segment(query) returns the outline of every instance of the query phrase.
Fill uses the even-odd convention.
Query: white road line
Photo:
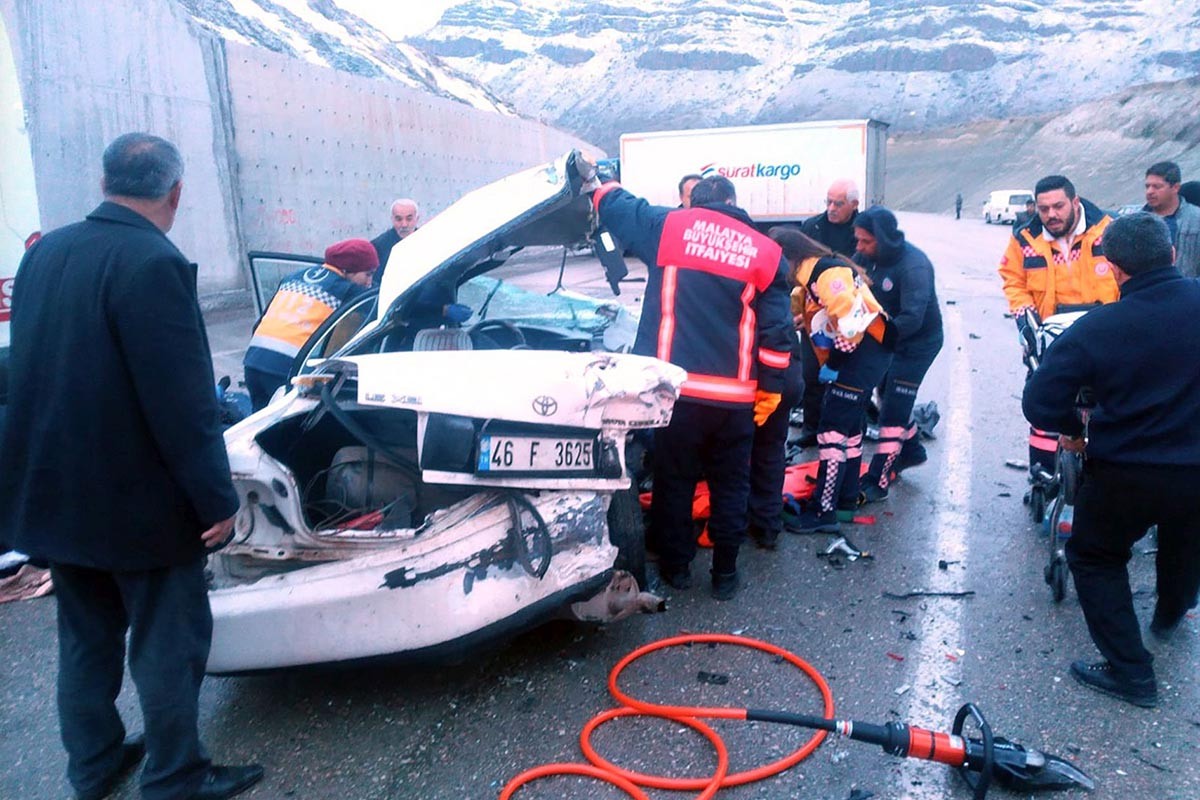
[[[958,307],[944,308],[947,338],[941,356],[949,357],[947,403],[944,434],[937,439],[944,453],[934,539],[921,586],[913,586],[931,591],[964,592],[968,570],[967,534],[970,522],[972,455],[970,360],[962,332],[962,318]],[[945,679],[961,680],[963,665],[957,649],[965,649],[962,640],[963,599],[928,598],[921,622],[920,644],[907,676],[911,690],[906,694],[908,715],[903,721],[934,730],[949,730],[953,715],[961,703],[958,690]],[[959,779],[945,766],[906,758],[901,766],[900,796],[909,800],[942,800],[950,794],[949,781]],[[938,569],[938,560],[959,561],[945,570]]]

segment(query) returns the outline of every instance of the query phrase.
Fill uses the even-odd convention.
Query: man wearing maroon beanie
[[[348,239],[329,246],[325,252],[323,265],[300,270],[284,278],[254,332],[244,359],[245,381],[255,412],[265,407],[276,390],[285,383],[295,357],[314,331],[344,303],[352,299],[371,285],[372,277],[380,263],[373,244],[364,239]]]

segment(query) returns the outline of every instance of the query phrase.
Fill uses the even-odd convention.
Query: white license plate
[[[481,440],[477,472],[533,472],[592,471],[594,464],[594,440],[571,438],[508,436],[502,435],[482,435]]]

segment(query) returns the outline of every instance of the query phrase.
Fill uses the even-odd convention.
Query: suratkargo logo
[[[12,306],[13,286],[16,280],[10,277],[5,279],[0,279],[0,322],[5,322],[9,321],[11,317]]]
[[[699,172],[703,177],[722,176],[730,179],[741,178],[777,178],[784,181],[801,173],[801,165],[797,163],[787,163],[771,164],[755,163],[732,166],[721,165],[715,162],[702,167]]]
[[[555,414],[558,408],[558,404],[556,400],[549,396],[543,395],[535,398],[532,402],[532,408],[539,416],[547,417]]]

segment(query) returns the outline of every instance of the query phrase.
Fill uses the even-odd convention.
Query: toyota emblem
[[[554,415],[557,412],[558,404],[554,398],[544,395],[535,398],[532,402],[533,409],[538,415],[546,417]]]

